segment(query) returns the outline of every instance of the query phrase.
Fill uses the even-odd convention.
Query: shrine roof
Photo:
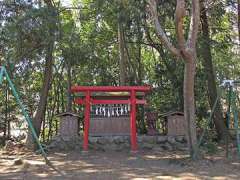
[[[133,91],[142,92],[146,92],[150,91],[151,87],[149,86],[73,86],[71,87],[71,91],[72,93],[81,92],[89,91],[96,92],[129,92],[133,90]]]
[[[165,117],[177,115],[183,116],[185,114],[183,112],[177,111],[172,111],[158,115],[164,117]]]
[[[92,91],[91,96],[98,97],[96,96],[103,97],[123,97],[130,96],[130,92],[93,92]],[[146,94],[143,92],[136,92],[136,96],[143,96]],[[85,93],[83,92],[77,92],[77,96],[81,96],[79,97],[85,96]]]
[[[56,117],[68,116],[71,115],[69,116],[81,117],[77,114],[72,112],[62,112],[64,113],[57,114]]]

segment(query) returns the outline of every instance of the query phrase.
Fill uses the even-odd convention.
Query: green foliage
[[[54,9],[49,9],[43,4],[25,1],[18,1],[14,4],[9,1],[5,4],[0,6],[0,60],[8,69],[32,117],[39,101],[39,93],[42,87],[43,73],[47,45],[53,37],[49,33],[49,28],[54,28],[54,43],[55,41],[53,76],[46,114],[46,136],[53,136],[59,122],[55,115],[66,110],[66,100],[67,78],[66,66],[70,65],[72,69],[72,84],[87,85],[119,85],[119,77],[118,21],[122,22],[128,57],[128,61],[126,65],[128,84],[133,85],[150,84],[153,88],[152,94],[148,98],[153,107],[160,113],[176,110],[183,111],[183,78],[184,64],[179,62],[164,49],[161,44],[157,43],[153,28],[150,24],[145,1],[141,0],[105,0],[74,0],[71,7],[64,7],[56,2]],[[231,3],[226,5],[225,1],[221,1],[206,11],[209,18],[212,54],[218,83],[224,79],[238,79],[240,74],[239,52],[236,42],[236,33],[233,27],[235,22]],[[196,107],[198,124],[200,127],[209,110],[206,77],[203,68],[201,50],[203,38],[200,31],[198,43],[198,59],[195,89],[196,95]],[[161,0],[158,7],[161,24],[172,42],[176,43],[174,16],[176,1]],[[12,97],[6,102],[4,100],[5,94],[0,92],[0,111],[4,113],[5,104],[9,104],[8,114],[12,115],[7,119],[12,119],[14,115],[19,115]],[[81,108],[74,107],[77,112],[82,113]],[[185,23],[190,22],[186,18]]]

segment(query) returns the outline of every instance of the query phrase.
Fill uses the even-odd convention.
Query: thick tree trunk
[[[217,96],[217,88],[215,74],[213,66],[212,59],[210,43],[210,39],[208,22],[206,10],[204,6],[203,2],[201,2],[201,21],[202,25],[203,41],[203,46],[202,53],[204,69],[207,77],[208,90],[209,102],[211,109],[212,109],[216,100]],[[222,114],[221,105],[219,101],[218,102],[215,111],[213,121],[214,119],[214,122],[219,139],[224,139],[225,136],[227,132],[227,129],[224,123],[224,120]]]
[[[49,44],[46,53],[46,58],[44,76],[43,83],[40,95],[40,101],[38,105],[37,111],[35,116],[33,119],[33,125],[35,129],[37,135],[39,138],[42,123],[45,117],[46,106],[47,104],[47,99],[50,87],[52,76],[53,55],[53,52],[54,42],[49,42]],[[31,133],[30,129],[29,131],[26,144],[29,148],[33,148],[34,142],[33,138],[31,134]]]
[[[47,101],[53,73],[52,71],[53,61],[54,40],[55,24],[51,23],[48,26],[49,40],[48,44],[46,47],[46,51],[45,66],[43,82],[42,88],[40,94],[40,99],[35,116],[33,119],[33,126],[36,132],[37,137],[41,136],[40,135],[41,127],[43,121],[44,121],[47,104]],[[28,135],[26,143],[27,146],[32,149],[36,149],[37,145],[34,140],[31,132],[29,128],[28,133]],[[44,0],[45,3],[49,9],[49,11],[55,11],[51,0]],[[55,17],[54,16],[50,18],[51,22]],[[51,13],[54,14],[56,13]]]
[[[192,56],[190,61],[189,58],[185,63],[184,82],[184,108],[185,124],[187,135],[188,144],[190,152],[190,156],[194,159],[196,159],[198,154],[197,151],[197,143],[196,128],[195,113],[195,109],[194,90],[194,85],[196,66],[195,60]]]
[[[191,14],[189,30],[187,42],[185,39],[184,32],[184,18],[186,14],[185,0],[177,0],[177,4],[175,13],[176,25],[176,29],[178,44],[178,48],[175,47],[171,42],[161,26],[158,18],[157,5],[156,0],[149,0],[148,3],[154,22],[156,30],[156,33],[159,39],[163,44],[171,53],[177,57],[182,57],[185,63],[184,84],[184,113],[187,136],[190,155],[192,159],[196,159],[199,155],[198,151],[197,142],[196,130],[195,113],[194,88],[194,80],[196,68],[196,44],[198,32],[199,20],[199,0],[192,0],[191,10]]]

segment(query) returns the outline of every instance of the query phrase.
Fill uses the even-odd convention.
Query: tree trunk
[[[40,95],[40,101],[38,105],[37,111],[35,116],[33,119],[33,125],[35,129],[37,135],[39,138],[42,123],[45,117],[45,113],[46,109],[48,95],[50,87],[52,76],[53,55],[54,42],[55,41],[50,41],[52,42],[49,42],[46,53],[46,58],[44,76],[43,83]],[[33,138],[31,134],[31,133],[30,129],[29,131],[26,144],[29,148],[33,148],[34,142]],[[37,147],[35,146],[34,146],[35,148]]]
[[[138,76],[136,77],[137,79],[137,81],[136,81],[138,85],[142,85],[143,77],[144,70],[141,57],[142,57],[141,49],[142,49],[141,43],[138,43],[137,46],[137,58],[138,66],[137,70],[138,68],[138,74],[137,72]],[[137,28],[138,26],[137,30],[138,28],[138,34],[137,39],[138,37],[138,42],[141,42],[143,38],[141,37],[144,35],[142,35],[140,23],[138,21]]]
[[[171,42],[161,26],[158,17],[157,5],[156,0],[149,0],[148,3],[155,26],[156,32],[159,39],[163,44],[171,53],[177,57],[182,57],[185,63],[184,84],[184,110],[185,124],[187,132],[187,136],[190,155],[192,159],[196,159],[199,155],[198,151],[197,142],[196,129],[195,114],[194,91],[194,82],[196,67],[196,44],[198,32],[199,22],[199,0],[192,0],[190,24],[187,41],[185,41],[184,30],[184,18],[186,15],[185,0],[177,0],[177,4],[175,14],[176,25],[176,29],[178,44],[178,48],[175,47]]]
[[[70,62],[67,62],[67,88],[68,86],[67,93],[67,106],[66,108],[68,112],[71,112],[72,110],[72,105],[71,90],[72,79],[71,70],[71,66]]]
[[[42,139],[42,142],[45,143],[45,128],[46,120],[47,119],[43,118],[42,125],[42,131],[41,135]],[[48,114],[48,113],[47,112],[47,114]],[[40,130],[41,130],[41,129],[40,128]]]
[[[5,110],[4,115],[5,113],[4,124],[3,135],[6,140],[7,129],[8,115],[8,88],[6,88],[5,91]]]
[[[240,42],[240,0],[237,1],[238,5],[238,30],[239,44]]]
[[[203,2],[201,2],[201,21],[202,25],[203,41],[202,50],[203,64],[204,68],[207,78],[208,89],[209,103],[212,110],[217,97],[217,90],[215,74],[213,66],[212,59],[210,43],[210,39],[209,28],[206,10],[204,6]],[[221,105],[219,101],[218,102],[215,111],[213,121],[214,119],[214,122],[219,139],[224,139],[225,136],[227,132],[227,129],[224,123],[224,120],[222,114]]]
[[[54,37],[55,27],[55,23],[49,23],[48,27],[49,39],[48,43],[46,47],[46,51],[45,66],[43,82],[42,88],[40,94],[40,99],[35,116],[33,119],[33,126],[36,132],[38,139],[40,135],[42,122],[44,121],[47,104],[47,102],[49,91],[51,84],[52,76],[53,72],[52,68],[53,64],[53,55],[55,38]],[[37,145],[34,140],[31,132],[29,128],[26,144],[30,149],[36,149]],[[44,0],[45,3],[49,9],[49,11],[50,11],[54,12],[51,14],[55,14],[55,10],[51,0]],[[49,20],[54,20],[54,16],[50,17],[49,16]]]
[[[121,23],[119,19],[118,26],[118,35],[119,51],[119,61],[120,77],[120,85],[125,85],[126,83],[126,61],[125,59],[126,55],[125,57],[124,43],[124,39],[123,28]]]
[[[190,156],[194,159],[196,159],[198,154],[197,151],[197,145],[196,126],[195,115],[195,111],[194,88],[194,83],[195,77],[196,65],[194,57],[189,57],[192,59],[190,60],[188,59],[185,63],[184,82],[184,109],[185,125],[187,132],[187,136],[188,144],[190,152]]]

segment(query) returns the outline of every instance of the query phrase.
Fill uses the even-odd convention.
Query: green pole
[[[235,100],[237,100],[237,96],[236,92],[233,92],[233,107],[234,123],[234,128],[236,132],[236,137],[237,145],[238,155],[240,158],[240,139],[239,135],[240,137],[240,132],[238,122],[238,117],[237,104],[236,106],[237,101]]]
[[[0,67],[1,68],[0,77],[0,82],[1,84],[2,76],[5,75],[13,94],[16,99],[17,102],[20,107],[21,110],[25,118],[32,133],[32,135],[40,150],[42,154],[46,161],[46,162],[50,161],[47,159],[47,156],[39,140],[35,130],[33,126],[32,121],[25,109],[25,108],[16,90],[14,85],[11,80],[5,68],[6,67]]]
[[[229,88],[228,91],[228,104],[227,119],[227,123],[226,121],[227,125],[227,128],[229,128],[230,123],[231,119],[230,115],[231,117],[231,108],[232,100],[232,96],[233,92],[232,94],[233,91],[232,86],[227,87]]]
[[[239,159],[240,157],[240,134],[239,121],[237,121],[237,126],[236,124],[237,129],[236,134],[238,151]],[[237,104],[239,105],[240,101],[239,97],[236,93]],[[238,117],[238,115],[239,111],[238,110],[236,116]],[[235,109],[239,110],[237,108]]]
[[[231,111],[232,95],[233,89],[231,88],[233,88],[230,84],[228,87],[228,106],[227,117],[226,122],[227,120],[226,125],[227,125],[227,129],[228,131],[229,127],[231,119]],[[226,138],[226,156],[228,159],[229,155],[229,136],[227,133]]]
[[[2,84],[3,78],[3,72],[4,70],[1,66],[0,69],[0,86]]]

